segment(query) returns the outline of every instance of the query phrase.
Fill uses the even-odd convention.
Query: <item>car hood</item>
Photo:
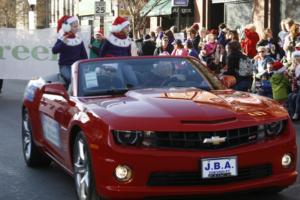
[[[239,92],[232,90],[223,90],[207,91],[196,89],[145,89],[139,90],[130,91],[121,96],[109,96],[98,98],[86,98],[82,99],[89,110],[95,114],[103,118],[107,117],[111,118],[120,117],[140,119],[142,118],[153,119],[177,119],[182,120],[188,123],[197,120],[198,122],[217,123],[232,121],[238,119],[252,119],[257,117],[262,118],[262,117],[267,118],[276,116],[281,117],[287,116],[287,114],[283,107],[282,107],[274,101],[260,96],[243,92]]]

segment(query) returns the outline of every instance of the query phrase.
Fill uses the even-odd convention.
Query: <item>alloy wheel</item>
[[[87,200],[89,195],[90,189],[90,178],[89,159],[87,153],[87,149],[85,143],[81,138],[77,142],[76,146],[74,164],[75,180],[77,193],[80,200]]]
[[[27,112],[24,112],[23,119],[23,148],[26,160],[28,160],[30,159],[32,142],[31,141],[31,131],[29,123],[29,117]]]

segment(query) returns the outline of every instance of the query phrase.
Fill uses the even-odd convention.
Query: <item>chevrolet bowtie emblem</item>
[[[226,137],[213,136],[210,138],[205,138],[203,142],[205,144],[209,144],[218,145],[225,142],[226,141]]]

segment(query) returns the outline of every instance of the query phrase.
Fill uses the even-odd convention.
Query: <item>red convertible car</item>
[[[294,128],[286,110],[273,100],[253,94],[228,89],[223,85],[232,86],[231,77],[226,77],[221,81],[191,57],[130,57],[108,58],[79,61],[72,66],[72,85],[66,86],[58,74],[30,81],[25,91],[22,109],[22,134],[24,158],[29,167],[48,166],[53,160],[73,177],[79,200],[106,199],[141,199],[145,198],[212,195],[269,188],[277,192],[293,184],[297,177],[296,165],[297,151]]]

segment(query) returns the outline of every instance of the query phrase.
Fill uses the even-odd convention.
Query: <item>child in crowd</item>
[[[288,95],[290,87],[290,83],[288,78],[286,74],[286,68],[281,62],[277,61],[273,63],[273,74],[271,78],[270,77],[271,88],[272,86],[273,99],[277,101],[283,105],[288,98]]]
[[[275,62],[271,61],[267,63],[267,69],[265,73],[261,76],[260,86],[260,90],[258,92],[259,95],[265,96],[271,98],[273,98],[272,87],[270,81],[271,76],[272,78],[273,72],[273,67],[274,63]]]

